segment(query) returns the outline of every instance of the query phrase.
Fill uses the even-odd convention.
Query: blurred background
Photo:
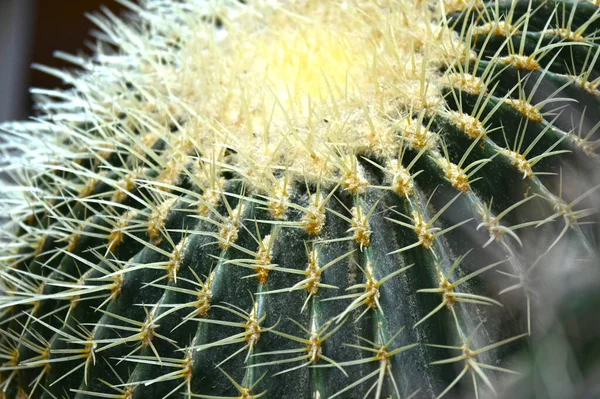
[[[95,11],[104,5],[118,14],[124,7],[113,0],[0,0],[0,122],[11,120],[25,119],[32,114],[32,101],[28,90],[30,87],[53,88],[62,86],[61,80],[30,68],[31,64],[36,63],[54,67],[70,67],[67,63],[54,58],[53,51],[60,50],[69,53],[90,53],[85,43],[94,41],[88,33],[94,29],[93,23],[83,15]]]

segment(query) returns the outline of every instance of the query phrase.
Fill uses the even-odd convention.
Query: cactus
[[[100,29],[93,57],[56,53],[77,67],[68,72],[36,65],[70,85],[68,90],[36,89],[38,117],[30,122],[4,124],[1,168],[13,181],[2,189],[3,247],[0,251],[0,397],[5,398],[324,398],[489,397],[528,375],[527,362],[517,361],[549,332],[547,319],[559,296],[597,272],[598,125],[599,82],[597,31],[600,27],[598,2],[567,0],[467,1],[215,1],[119,0],[131,10],[123,21],[106,10],[90,17]]]

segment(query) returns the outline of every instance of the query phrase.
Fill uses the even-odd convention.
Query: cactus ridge
[[[0,250],[0,398],[87,398],[313,398],[488,397],[513,381],[520,369],[511,356],[529,345],[541,328],[544,313],[555,298],[547,286],[581,274],[597,263],[598,126],[600,70],[598,38],[600,11],[597,2],[572,0],[316,1],[215,1],[119,0],[131,10],[123,21],[106,9],[90,17],[100,29],[92,58],[56,53],[78,68],[70,72],[35,66],[69,83],[69,90],[33,89],[40,115],[33,121],[2,125],[9,139],[1,145],[0,169],[16,183],[1,189],[0,214],[10,219],[0,234],[6,243]]]

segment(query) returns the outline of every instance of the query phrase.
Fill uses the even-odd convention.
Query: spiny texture
[[[526,366],[509,359],[543,333],[547,311],[574,280],[597,270],[596,212],[598,180],[599,10],[596,2],[575,1],[356,0],[352,1],[266,1],[142,0],[139,5],[120,0],[132,10],[125,23],[106,10],[90,18],[98,25],[96,54],[89,58],[56,53],[78,67],[70,73],[36,66],[73,86],[67,91],[34,89],[40,114],[33,122],[5,125],[2,168],[16,184],[3,188],[2,215],[10,220],[2,229],[5,244],[0,250],[0,396],[8,398],[181,398],[314,398],[487,397],[506,386]]]

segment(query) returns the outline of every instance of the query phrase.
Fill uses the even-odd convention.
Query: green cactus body
[[[5,398],[289,398],[488,397],[507,386],[522,365],[510,360],[540,334],[539,319],[554,298],[542,288],[559,273],[562,280],[596,264],[595,197],[598,180],[597,146],[600,12],[594,1],[391,1],[223,2],[142,0],[139,6],[123,0],[133,13],[126,24],[108,12],[92,17],[102,31],[95,57],[88,59],[61,54],[80,68],[70,73],[39,67],[73,85],[69,91],[37,91],[41,117],[37,122],[3,125],[8,135],[3,166],[17,184],[5,190],[2,212],[12,220],[2,230],[6,243],[0,251],[0,397]]]

